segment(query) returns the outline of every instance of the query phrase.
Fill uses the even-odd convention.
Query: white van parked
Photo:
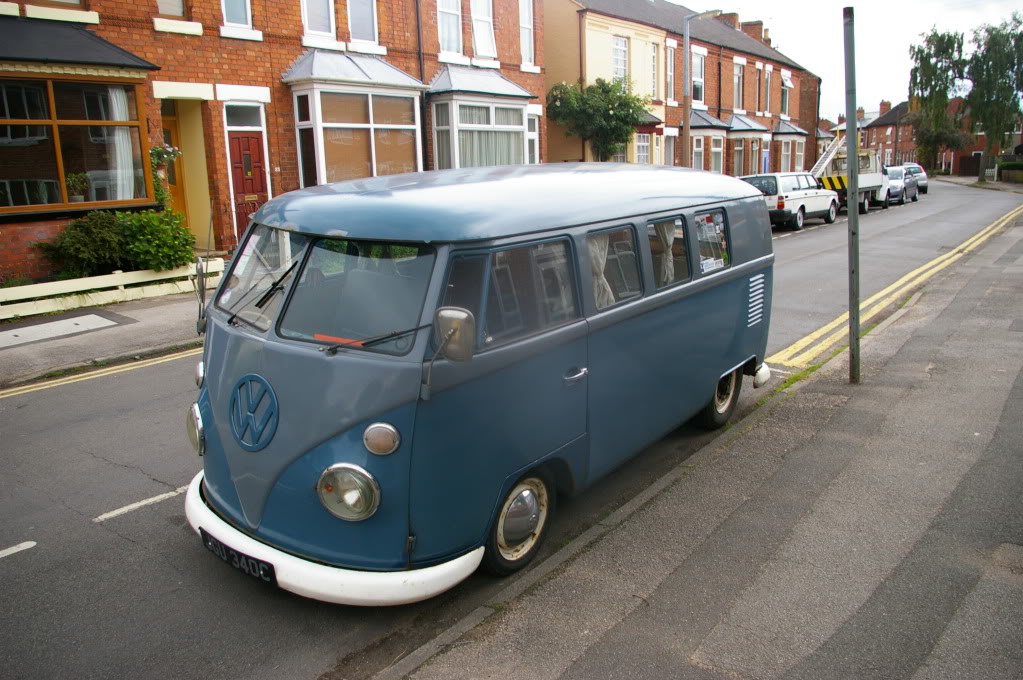
[[[822,188],[817,180],[808,172],[795,172],[791,173],[773,173],[744,176],[739,178],[751,184],[764,194],[772,225],[786,225],[795,230],[800,230],[807,218],[822,217],[829,224],[835,221],[839,206],[838,194],[834,191]]]

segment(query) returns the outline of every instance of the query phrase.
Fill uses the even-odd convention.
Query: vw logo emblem
[[[241,377],[232,390],[229,406],[229,416],[232,433],[240,446],[247,451],[258,451],[266,447],[274,436],[279,420],[279,412],[277,398],[269,383],[263,377],[253,374]]]

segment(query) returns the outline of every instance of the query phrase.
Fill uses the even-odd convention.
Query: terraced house
[[[174,209],[184,213],[200,248],[232,249],[253,210],[274,195],[314,184],[420,170],[539,162],[544,156],[543,3],[536,0],[65,0],[0,1],[0,275],[43,277],[51,267],[30,244],[51,239],[75,217],[94,209],[136,210],[155,205],[150,149],[167,142],[183,152],[164,168]]]
[[[736,13],[690,20],[691,112],[688,124],[691,137],[690,154],[682,156],[684,73],[684,18],[697,12],[665,0],[546,0],[547,84],[561,81],[590,83],[598,79],[629,78],[635,93],[650,96],[649,119],[639,126],[627,148],[617,160],[691,167],[735,175],[809,168],[817,157],[816,138],[806,131],[817,129],[820,79],[772,47],[769,36],[761,21],[740,22]],[[550,161],[592,160],[592,154],[579,139],[552,124],[549,134]]]

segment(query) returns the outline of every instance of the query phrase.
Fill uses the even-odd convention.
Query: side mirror
[[[442,341],[437,353],[452,361],[466,361],[471,359],[474,349],[476,333],[475,320],[473,314],[467,310],[455,307],[441,307],[436,310],[433,324],[436,337]]]
[[[824,189],[824,185],[823,181],[819,178],[816,179],[818,189]]]

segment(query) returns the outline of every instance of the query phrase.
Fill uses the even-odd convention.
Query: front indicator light
[[[317,492],[324,507],[335,516],[348,521],[359,521],[367,519],[375,513],[379,505],[381,496],[379,485],[370,474],[358,466],[346,463],[339,463],[328,468],[322,473],[317,486]]]
[[[195,378],[196,386],[201,388],[203,384],[205,376],[204,360],[197,363],[195,370]]]
[[[379,422],[368,426],[364,432],[363,439],[364,445],[371,453],[382,456],[391,454],[397,449],[400,443],[400,437],[396,428],[390,424]]]
[[[198,455],[203,456],[205,451],[205,443],[204,428],[198,403],[193,403],[186,414],[186,427],[190,440]]]

